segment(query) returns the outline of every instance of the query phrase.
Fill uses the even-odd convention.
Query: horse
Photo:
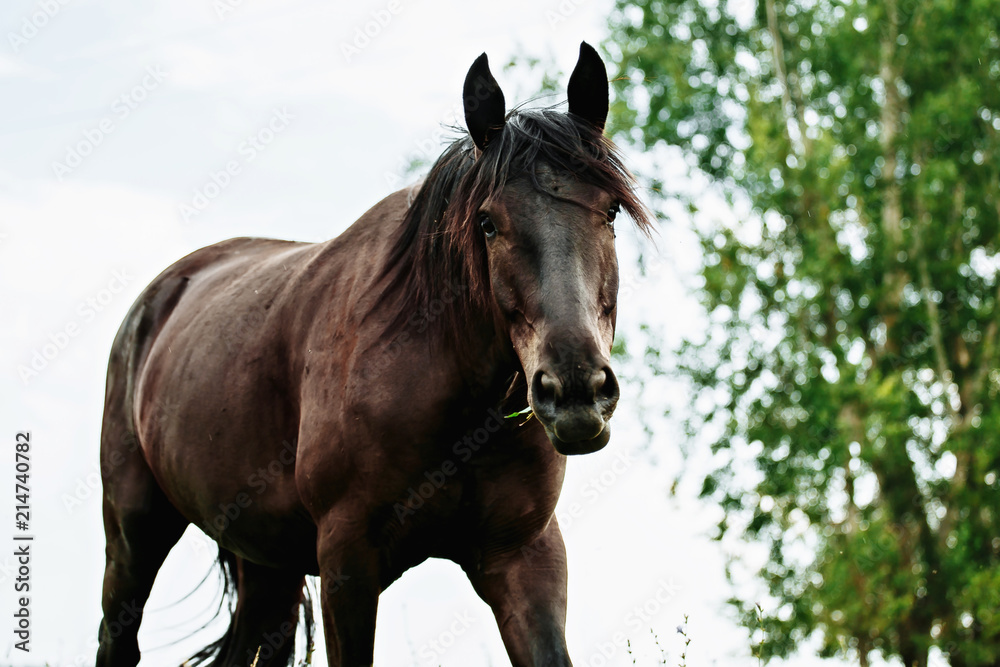
[[[613,224],[622,210],[645,232],[652,222],[618,150],[604,132],[609,106],[609,79],[599,54],[584,41],[567,86],[568,108],[507,109],[485,53],[474,60],[463,85],[466,133],[445,149],[422,182],[385,197],[334,239],[317,244],[241,237],[196,250],[162,272],[136,299],[114,339],[108,367],[101,442],[106,557],[97,667],[133,666],[140,660],[137,632],[157,570],[190,523],[215,540],[235,590],[230,626],[221,639],[194,657],[197,664],[266,666],[291,664],[302,605],[310,607],[305,576],[315,574],[330,667],[372,666],[378,595],[405,571],[432,557],[452,560],[464,570],[476,592],[491,607],[513,666],[571,665],[565,638],[567,572],[565,547],[554,512],[569,455],[591,454],[607,445],[620,388],[609,363],[617,312],[618,272]]]

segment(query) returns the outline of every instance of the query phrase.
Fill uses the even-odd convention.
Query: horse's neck
[[[443,277],[429,303],[399,319],[394,312],[403,296],[408,277],[395,276],[391,266],[393,242],[399,233],[401,221],[419,188],[418,184],[394,193],[374,206],[339,237],[324,244],[318,263],[328,279],[321,281],[338,292],[341,285],[351,282],[355,283],[355,295],[348,309],[374,316],[369,322],[384,329],[383,340],[405,340],[427,337],[431,350],[427,362],[437,367],[449,366],[454,369],[456,391],[500,398],[508,389],[511,379],[520,368],[502,324],[490,312],[479,312],[480,308],[458,308],[459,317],[450,319],[438,310],[438,306],[467,303],[468,296],[462,287],[466,279],[461,276]],[[338,298],[331,294],[331,302]]]
[[[519,410],[526,405],[526,389],[523,382],[523,374],[520,363],[509,341],[509,335],[477,319],[478,327],[471,326],[461,334],[465,340],[473,343],[455,350],[451,353],[462,378],[463,391],[478,396],[495,407],[502,403],[513,405]]]

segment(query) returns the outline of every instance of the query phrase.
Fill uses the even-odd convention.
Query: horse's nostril
[[[557,378],[543,371],[539,371],[536,380],[536,387],[537,397],[544,401],[554,402],[561,398],[562,392],[562,388],[561,384]]]
[[[596,401],[616,401],[619,396],[619,387],[614,372],[608,367],[595,373],[592,377],[592,385]]]
[[[615,376],[610,367],[606,366],[599,370],[594,370],[578,379],[576,384],[567,384],[556,374],[541,370],[536,372],[532,385],[533,400],[538,408],[556,410],[576,405],[599,405],[603,411],[610,405],[612,409],[619,397],[619,387]]]
[[[592,375],[590,381],[591,392],[595,399],[599,399],[607,380],[607,373],[603,370],[599,370]]]

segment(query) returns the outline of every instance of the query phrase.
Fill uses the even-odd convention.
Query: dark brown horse
[[[513,665],[570,665],[565,639],[566,555],[554,512],[568,456],[604,448],[619,390],[608,360],[615,326],[618,277],[613,222],[622,208],[645,230],[650,222],[618,154],[603,132],[608,109],[607,71],[594,49],[584,43],[568,87],[568,114],[549,109],[506,113],[503,96],[484,55],[475,61],[465,82],[464,103],[469,134],[446,149],[422,184],[389,195],[337,238],[318,245],[241,237],[196,251],[164,271],[139,297],[114,340],[109,366],[101,448],[107,552],[98,666],[135,665],[139,658],[137,630],[155,575],[188,524],[194,523],[219,543],[221,562],[231,565],[237,596],[230,629],[201,659],[220,665],[247,665],[260,648],[260,665],[286,664],[291,658],[305,575],[318,575],[327,653],[331,667],[371,665],[378,597],[404,571],[431,557],[452,559],[464,569],[477,592],[492,608]]]

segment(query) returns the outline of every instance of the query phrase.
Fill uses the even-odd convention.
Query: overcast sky
[[[97,461],[106,361],[113,335],[134,298],[164,267],[196,248],[233,236],[256,235],[318,241],[337,235],[377,200],[413,179],[403,169],[413,159],[431,160],[442,150],[443,125],[457,121],[462,81],[473,59],[486,50],[510,104],[531,92],[540,73],[501,69],[514,54],[555,58],[554,70],[571,71],[581,39],[600,44],[609,3],[589,0],[527,0],[484,4],[406,0],[342,3],[307,0],[185,0],[148,4],[112,0],[5,0],[0,15],[0,288],[4,305],[0,330],[0,439],[11,443],[2,449],[0,521],[0,664],[93,664],[104,561]],[[660,664],[662,646],[668,664],[678,664],[683,638],[676,629],[689,615],[687,665],[757,665],[727,608],[723,547],[705,537],[718,512],[694,502],[690,484],[670,498],[667,489],[680,471],[679,432],[664,419],[649,440],[635,417],[640,403],[654,414],[685,401],[667,390],[643,393],[626,381],[611,446],[596,454],[571,460],[560,509],[570,565],[568,640],[576,666],[633,664],[617,634],[629,637],[639,664]],[[409,572],[381,597],[375,661],[382,666],[508,664],[493,618],[455,565],[435,560]],[[682,284],[698,257],[679,206],[653,245],[619,233],[623,283],[619,325],[626,334],[647,320],[669,346],[701,325],[697,309]],[[220,625],[189,637],[210,615],[214,579],[178,604],[208,570],[216,550],[190,529],[160,572],[140,634],[144,665],[176,664],[222,632]],[[13,443],[17,430],[32,431],[32,653],[13,650],[12,621]],[[633,156],[639,166],[677,179],[684,170],[649,156]],[[650,275],[637,277],[634,260],[643,251]],[[321,648],[314,664],[326,665]]]

